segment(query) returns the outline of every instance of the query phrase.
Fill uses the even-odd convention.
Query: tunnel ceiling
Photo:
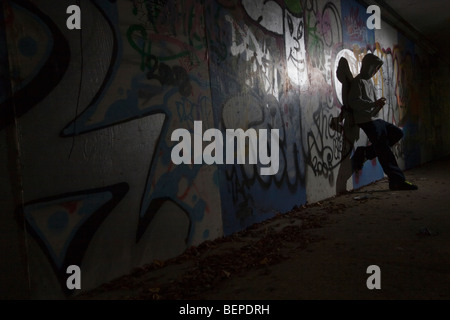
[[[418,31],[428,38],[432,44],[437,50],[441,56],[446,57],[450,46],[449,40],[450,38],[450,1],[446,0],[386,0],[384,1],[378,1],[381,5],[386,4]]]

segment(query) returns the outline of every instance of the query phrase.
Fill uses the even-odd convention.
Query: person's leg
[[[370,145],[365,147],[365,153],[366,159],[371,160],[377,157],[373,144]]]
[[[405,177],[402,171],[398,166],[395,156],[390,148],[390,142],[388,138],[387,125],[388,123],[382,120],[376,120],[366,123],[360,124],[361,129],[364,131],[372,144],[367,151],[373,151],[378,158],[378,160],[388,178],[389,178],[390,184],[400,184],[405,181]]]
[[[403,138],[404,135],[402,129],[390,123],[385,122],[386,127],[389,147],[392,147]],[[363,147],[358,147],[357,151],[356,150],[355,154],[358,154],[359,158],[357,159],[361,159],[364,158],[363,162],[367,160],[371,160],[377,157],[373,144]],[[358,149],[362,148],[359,152]],[[361,167],[362,169],[362,165],[361,163]]]
[[[393,146],[403,138],[404,134],[403,135],[403,130],[396,126],[390,123],[386,122],[385,125],[386,125],[387,135],[389,143],[390,148],[391,147]]]
[[[403,130],[389,122],[385,122],[386,128],[386,130],[389,143],[389,147],[392,147],[403,138]],[[371,160],[376,158],[377,156],[374,148],[372,144],[370,145],[363,148],[365,148],[364,153],[366,160]]]
[[[362,170],[365,161],[375,159],[377,156],[373,144],[371,144],[367,146],[359,146],[355,151],[351,159],[352,159],[352,167],[353,171],[357,171]]]
[[[355,172],[361,170],[362,170],[364,163],[367,160],[365,155],[366,151],[366,147],[364,146],[361,146],[357,147],[353,154],[351,158],[352,171]]]

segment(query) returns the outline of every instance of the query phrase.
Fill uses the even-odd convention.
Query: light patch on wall
[[[286,11],[285,14],[285,40],[286,54],[287,72],[290,79],[292,81],[297,85],[303,86],[307,83],[308,77],[306,62],[306,51],[304,39],[305,27],[303,17],[297,17]]]

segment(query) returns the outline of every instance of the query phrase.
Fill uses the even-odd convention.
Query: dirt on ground
[[[418,185],[419,191],[390,191],[386,178],[357,190],[313,204],[302,206],[251,227],[241,232],[190,248],[182,256],[166,261],[155,261],[129,274],[71,299],[92,300],[261,300],[390,299],[402,300],[419,299],[450,299],[450,158],[444,158],[404,172],[408,180]],[[377,281],[372,281],[375,274],[368,266],[378,266]],[[368,289],[368,282],[380,284],[380,288]]]

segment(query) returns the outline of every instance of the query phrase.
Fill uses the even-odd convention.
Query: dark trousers
[[[382,167],[384,172],[388,177],[391,183],[400,183],[406,180],[402,171],[398,166],[395,156],[390,148],[397,143],[403,136],[403,131],[395,125],[380,119],[376,120],[360,124],[359,126],[365,133],[372,144],[366,147],[366,158],[371,159],[378,157],[379,162]]]

